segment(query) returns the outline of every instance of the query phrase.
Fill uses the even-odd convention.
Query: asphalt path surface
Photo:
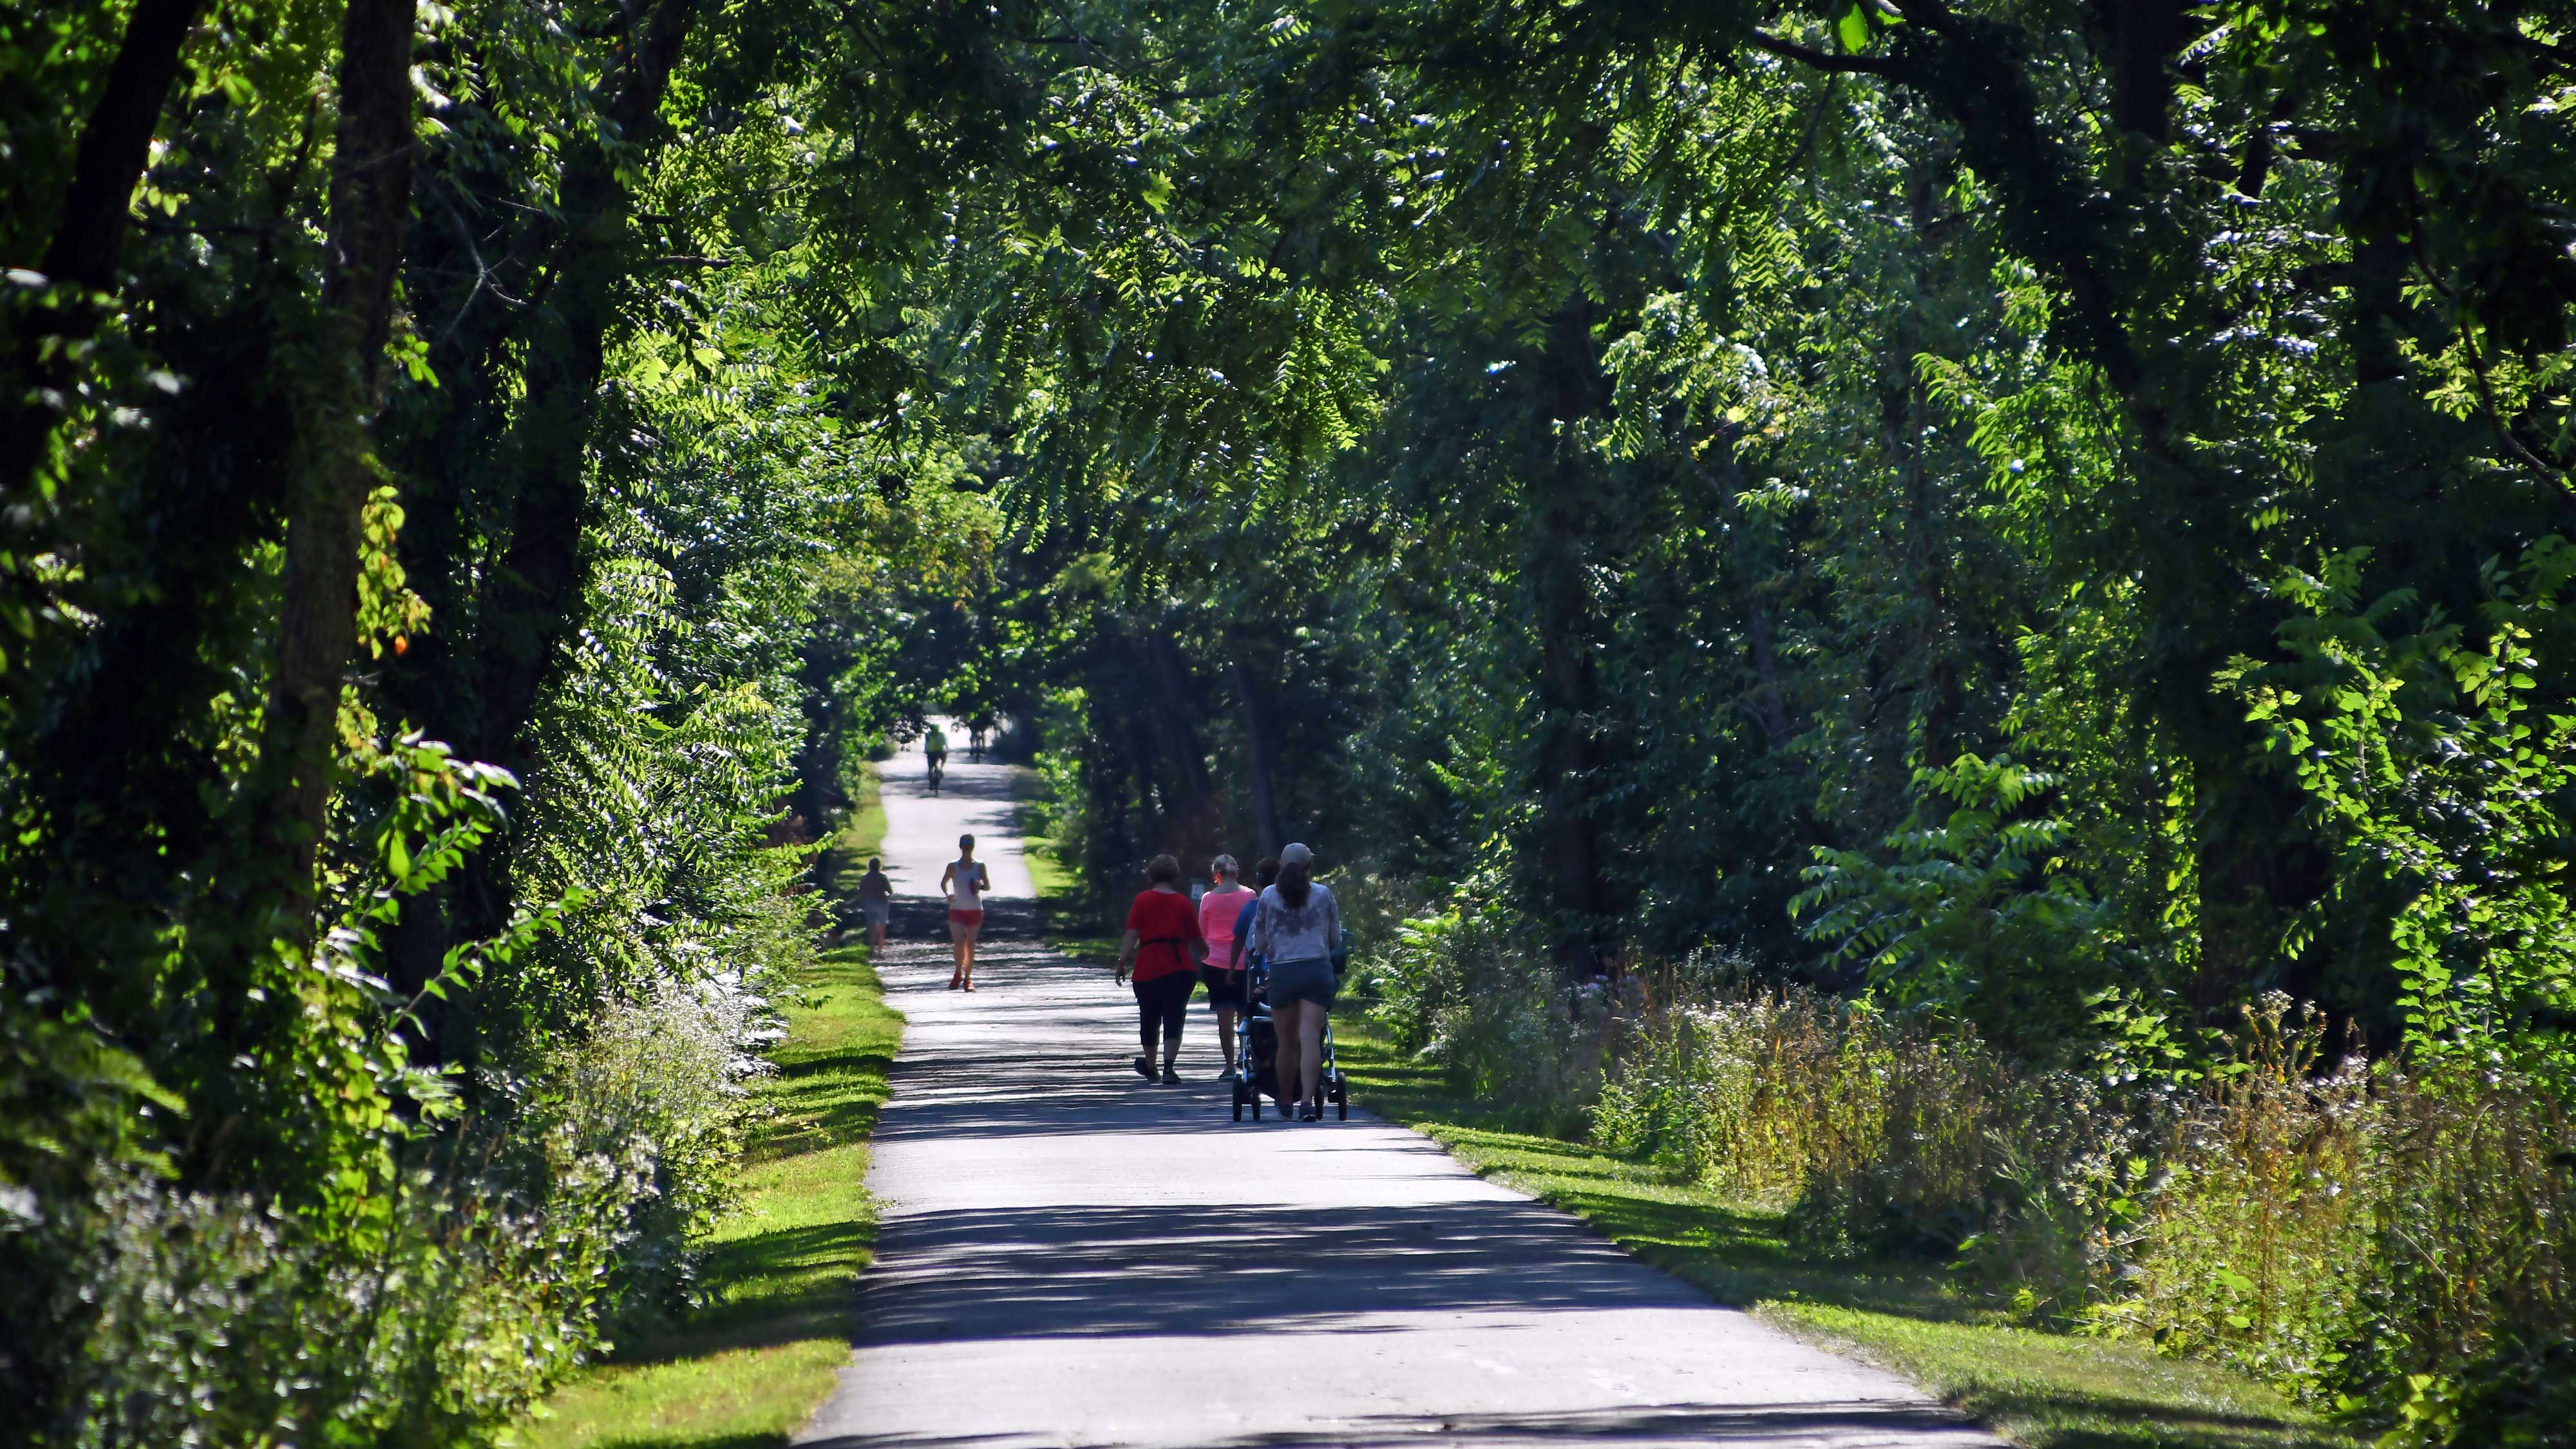
[[[887,866],[906,895],[879,975],[910,1024],[878,1131],[870,1187],[884,1203],[878,1262],[862,1279],[861,1334],[836,1392],[796,1441],[836,1449],[1014,1449],[1024,1446],[1519,1446],[1740,1444],[1933,1449],[1997,1444],[1899,1379],[1802,1344],[1628,1257],[1565,1214],[1469,1174],[1424,1137],[1355,1112],[1347,1123],[1234,1122],[1205,1005],[1193,1009],[1178,1088],[1145,1083],[1127,1066],[1136,1049],[1134,1000],[1100,968],[1079,966],[1036,942],[1025,865],[1008,825],[1008,771],[965,763],[958,749],[942,796],[929,797],[915,752],[886,768]],[[949,991],[944,921],[927,896],[960,831],[976,832],[997,887],[974,995]]]

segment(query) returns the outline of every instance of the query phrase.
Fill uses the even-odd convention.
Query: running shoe
[[[1183,1080],[1173,1064],[1166,1063],[1162,1069],[1160,1080],[1163,1085],[1181,1085]]]
[[[1298,1118],[1299,1122],[1317,1122],[1321,1120],[1321,1109],[1314,1101],[1308,1101],[1299,1105]]]
[[[1156,1080],[1156,1074],[1149,1058],[1141,1055],[1132,1059],[1132,1066],[1135,1071],[1149,1082]]]
[[[1232,1083],[1241,1079],[1239,1070],[1235,1066],[1229,1065],[1221,1074],[1218,1080],[1222,1082]]]

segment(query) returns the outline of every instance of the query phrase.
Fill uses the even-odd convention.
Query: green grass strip
[[[1438,1141],[1471,1170],[1576,1214],[1636,1256],[1809,1340],[1898,1372],[2028,1449],[2351,1449],[2358,1441],[2262,1386],[2215,1365],[2166,1359],[2135,1345],[2013,1326],[1961,1297],[1938,1265],[1917,1259],[1839,1260],[1796,1245],[1784,1210],[1732,1200],[1706,1187],[1662,1181],[1651,1168],[1527,1129],[1531,1125],[1461,1096],[1436,1069],[1405,1057],[1355,1019],[1335,1022],[1341,1060],[1359,1102]]]
[[[783,1444],[826,1398],[848,1357],[855,1324],[854,1279],[872,1260],[877,1211],[865,1188],[871,1134],[887,1094],[887,1074],[901,1041],[902,1017],[886,1005],[864,946],[854,943],[822,954],[801,983],[801,998],[787,1008],[788,1036],[770,1054],[778,1070],[757,1087],[765,1110],[743,1163],[740,1208],[720,1221],[706,1244],[710,1305],[670,1332],[621,1344],[608,1361],[585,1370],[559,1390],[519,1437],[534,1449],[762,1449]]]

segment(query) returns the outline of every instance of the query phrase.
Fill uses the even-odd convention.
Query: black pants
[[[1163,1043],[1166,1060],[1178,1055],[1188,1001],[1197,982],[1194,973],[1174,972],[1148,980],[1136,980],[1132,982],[1140,1013],[1140,1038],[1145,1056],[1150,1059],[1156,1055],[1158,1035]]]

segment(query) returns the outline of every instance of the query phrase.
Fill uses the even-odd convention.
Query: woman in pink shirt
[[[1226,1069],[1220,1080],[1231,1081],[1238,1077],[1235,1061],[1235,1025],[1244,989],[1244,972],[1229,969],[1235,924],[1242,908],[1254,894],[1238,884],[1238,862],[1230,855],[1220,854],[1211,865],[1212,888],[1201,895],[1198,907],[1201,930],[1208,952],[1199,972],[1218,1024]]]

